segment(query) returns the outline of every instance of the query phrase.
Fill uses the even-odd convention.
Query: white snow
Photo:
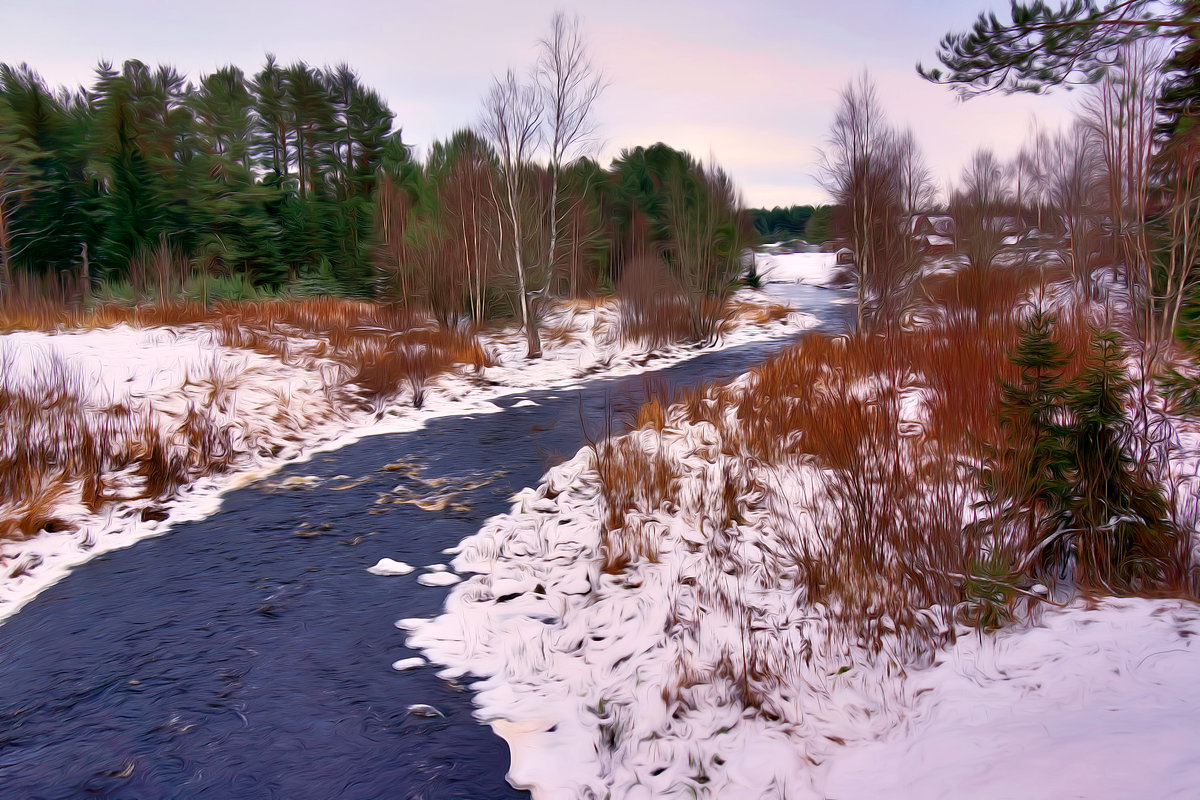
[[[857,798],[1086,798],[1098,800],[1138,797],[1192,798],[1200,785],[1200,743],[1195,736],[1196,719],[1200,719],[1200,658],[1195,641],[1200,632],[1200,608],[1190,602],[1108,599],[1092,610],[1079,606],[1046,614],[1038,628],[1004,630],[983,638],[968,636],[940,655],[935,667],[910,674],[911,692],[923,695],[909,720],[880,741],[849,749],[830,761],[824,787],[829,796],[849,800]]]
[[[402,659],[397,661],[392,664],[392,669],[398,671],[406,671],[424,666],[428,663],[424,658],[418,657],[410,657],[412,658]]]
[[[836,254],[830,253],[789,253],[791,254],[758,255],[758,271],[765,282],[777,282],[800,283],[817,286],[830,286],[837,271]]]
[[[370,574],[385,576],[401,576],[411,573],[415,568],[404,562],[385,557],[380,559],[376,564],[367,570]]]
[[[399,629],[409,631],[419,630],[431,621],[423,618],[405,618],[396,621],[394,626]]]
[[[463,580],[457,575],[450,572],[430,572],[418,576],[417,581],[421,585],[429,587],[444,587],[453,585]]]

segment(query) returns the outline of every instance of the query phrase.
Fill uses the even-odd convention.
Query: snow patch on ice
[[[397,661],[392,664],[392,669],[398,671],[406,671],[424,666],[428,663],[424,658],[418,657],[410,657],[412,658],[402,659]]]
[[[404,562],[385,557],[380,559],[376,564],[367,570],[370,574],[385,576],[401,576],[411,573],[415,568]]]
[[[420,575],[416,580],[421,585],[429,587],[444,587],[453,585],[463,580],[457,575],[450,572],[431,572]]]

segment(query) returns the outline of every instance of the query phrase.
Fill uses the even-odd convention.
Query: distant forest
[[[774,242],[801,239],[810,243],[821,243],[831,238],[830,221],[832,206],[826,205],[794,205],[788,207],[758,208],[748,209],[754,229],[764,242]]]
[[[522,297],[571,296],[618,288],[630,264],[655,274],[680,294],[723,295],[739,270],[741,250],[755,240],[754,229],[729,178],[721,169],[661,143],[624,150],[606,169],[590,158],[564,153],[552,115],[557,98],[507,76],[484,102],[483,124],[434,143],[419,160],[384,101],[345,64],[323,69],[300,63],[284,66],[270,56],[255,75],[229,65],[192,81],[173,68],[128,60],[119,69],[101,63],[90,88],[51,88],[28,66],[0,65],[0,302],[33,292],[86,303],[97,294],[130,301],[172,297],[254,296],[258,292],[337,293],[426,308],[445,321],[514,314]]]

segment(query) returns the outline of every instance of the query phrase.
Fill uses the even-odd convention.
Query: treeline
[[[831,206],[794,205],[789,207],[758,208],[748,209],[756,233],[766,242],[772,242],[801,239],[811,243],[822,243],[831,237],[830,224]]]
[[[617,289],[636,268],[677,294],[679,313],[705,304],[688,293],[721,299],[740,270],[740,254],[755,234],[726,173],[664,144],[626,149],[607,169],[581,154],[592,101],[603,85],[584,58],[576,22],[557,16],[530,82],[498,79],[484,105],[483,124],[433,144],[422,160],[403,142],[392,111],[346,64],[321,69],[302,63],[282,66],[272,57],[252,76],[230,65],[191,82],[173,68],[126,61],[119,70],[101,63],[90,89],[52,89],[28,66],[0,65],[0,301],[25,288],[84,302],[98,289],[139,298],[173,297],[185,292],[281,290],[338,293],[427,308],[445,322],[521,313],[523,323],[545,298]],[[711,327],[698,321],[690,335],[703,338]]]
[[[408,156],[386,104],[345,65],[323,70],[299,63],[283,68],[271,57],[253,77],[230,65],[191,83],[173,68],[127,61],[119,71],[101,63],[90,89],[52,91],[31,68],[0,65],[0,277],[8,287],[17,271],[30,276],[79,277],[81,291],[105,281],[147,282],[164,268],[161,249],[212,275],[242,274],[257,285],[277,286],[298,275],[325,274],[344,291],[363,292],[370,287],[370,235],[375,191],[381,171],[397,168]]]

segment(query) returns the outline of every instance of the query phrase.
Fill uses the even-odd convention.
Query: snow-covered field
[[[454,585],[443,615],[433,620],[400,620],[410,642],[454,679],[476,678],[478,715],[511,744],[513,783],[532,788],[535,797],[1058,798],[1194,797],[1200,782],[1200,745],[1192,734],[1200,708],[1200,606],[1179,600],[1111,600],[1041,608],[1030,622],[985,635],[935,616],[928,623],[957,634],[939,651],[917,655],[885,630],[880,651],[862,647],[838,629],[830,609],[806,603],[795,573],[797,541],[816,544],[810,510],[820,493],[822,471],[809,463],[755,464],[728,457],[711,423],[673,419],[662,429],[628,433],[629,441],[680,478],[671,500],[652,513],[627,512],[627,529],[637,531],[629,564],[616,566],[593,451],[587,447],[515,497],[512,512],[494,518],[458,547],[451,569],[430,569],[418,579],[425,585]],[[147,418],[169,442],[193,406],[207,409],[235,450],[229,473],[195,480],[165,502],[134,499],[137,476],[115,476],[116,496],[95,514],[71,494],[58,499],[54,517],[68,524],[1,547],[0,623],[78,563],[216,511],[223,493],[295,461],[376,433],[413,431],[437,416],[499,412],[496,400],[543,388],[572,388],[593,376],[633,374],[693,357],[696,348],[670,348],[653,354],[619,341],[616,308],[603,304],[556,306],[544,320],[544,359],[527,361],[523,335],[512,329],[485,337],[495,366],[447,373],[430,382],[419,410],[405,394],[370,412],[345,403],[346,377],[332,360],[301,368],[270,355],[221,346],[213,330],[200,326],[0,335],[0,360],[6,382],[32,390],[65,374],[97,418],[118,407]],[[782,254],[758,258],[765,283],[823,285],[835,274],[832,254]],[[785,320],[731,329],[719,347],[790,334],[817,321],[795,313]],[[405,575],[414,568],[386,558],[370,570],[376,575]],[[915,395],[904,400],[901,417],[918,428],[923,407]],[[393,665],[403,671],[426,663],[410,657]],[[767,302],[771,294],[744,293],[742,301]],[[1195,435],[1184,434],[1185,450],[1200,449]]]
[[[834,254],[819,253],[765,254],[759,253],[756,259],[756,269],[764,282],[787,282],[818,286],[830,286],[837,276],[836,258]]]
[[[592,454],[586,450],[548,473],[544,484],[519,495],[510,514],[496,518],[462,545],[452,567],[473,577],[452,593],[444,615],[429,623],[406,621],[410,641],[454,679],[477,675],[479,715],[511,744],[511,779],[540,798],[615,797],[959,798],[1193,796],[1200,777],[1200,745],[1191,734],[1200,704],[1199,606],[1181,601],[1119,600],[1045,611],[1033,627],[1013,627],[985,637],[968,627],[928,665],[915,663],[890,641],[878,655],[842,638],[824,609],[808,606],[787,574],[791,552],[779,524],[815,476],[779,471],[758,482],[734,534],[719,530],[721,482],[734,466],[715,454],[712,431],[702,424],[661,438],[642,434],[644,446],[664,448],[686,482],[678,511],[637,519],[653,536],[653,553],[615,574],[606,573],[600,500]]]
[[[603,457],[586,447],[515,498],[511,512],[494,518],[461,544],[451,566],[470,578],[454,589],[440,618],[396,623],[448,679],[475,680],[479,716],[509,742],[512,752],[511,780],[540,798],[619,797],[693,797],[864,798],[1193,797],[1200,782],[1200,744],[1191,733],[1200,703],[1199,605],[1187,601],[1135,599],[1038,605],[1029,621],[983,635],[935,608],[922,612],[947,645],[933,652],[900,637],[884,618],[879,649],[865,646],[839,626],[836,610],[808,600],[797,572],[802,548],[821,550],[822,469],[802,459],[775,464],[730,455],[721,428],[675,410],[658,431],[652,425],[621,437],[643,466],[619,537],[611,533],[600,473]],[[776,279],[803,280],[822,266],[778,255]],[[902,398],[899,427],[919,430],[923,404]],[[655,485],[659,467],[679,482],[670,488]],[[1180,459],[1195,473],[1195,452]],[[1195,450],[1195,437],[1184,435],[1185,449]]]
[[[50,501],[54,524],[27,539],[0,541],[0,622],[13,614],[40,591],[94,556],[167,531],[175,523],[204,517],[218,509],[222,493],[268,475],[279,465],[344,445],[362,436],[418,429],[433,417],[500,411],[496,398],[535,388],[568,388],[593,375],[626,375],[659,368],[697,355],[696,348],[670,346],[649,354],[635,343],[619,342],[617,309],[611,302],[593,305],[563,304],[549,309],[544,320],[544,359],[524,359],[525,339],[518,331],[501,331],[482,338],[495,366],[443,374],[427,385],[420,410],[406,393],[371,413],[347,402],[346,376],[338,363],[315,357],[302,367],[263,353],[220,345],[216,330],[200,325],[171,328],[116,328],[60,333],[19,332],[0,335],[0,358],[5,384],[35,397],[48,396],[60,379],[80,398],[83,418],[96,425],[115,412],[153,427],[167,447],[188,448],[181,426],[191,411],[202,409],[222,434],[231,456],[227,473],[195,479],[165,501],[136,500],[138,476],[113,475],[113,499],[94,511],[81,502],[82,486],[76,485]],[[812,316],[796,312],[783,320],[733,326],[717,346],[725,347],[787,335],[816,323]],[[31,436],[51,440],[62,433],[43,424],[28,431],[0,431],[0,447],[13,446],[12,436]],[[1,498],[0,523],[23,512],[16,498]],[[761,292],[744,292],[735,298],[756,305],[770,302]],[[313,351],[314,342],[297,341],[292,351]]]

